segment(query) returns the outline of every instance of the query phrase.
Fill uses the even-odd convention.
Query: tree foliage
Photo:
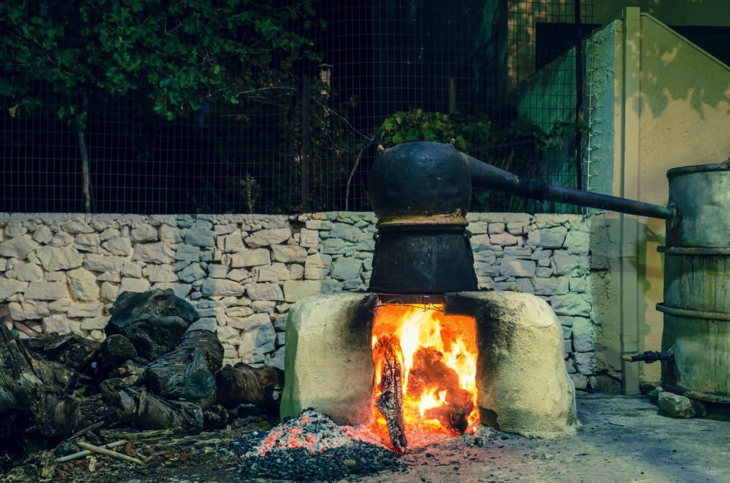
[[[280,1],[234,0],[74,0],[46,1],[3,0],[0,4],[0,95],[12,99],[11,114],[40,104],[44,86],[49,86],[54,92],[67,95],[70,101],[57,112],[64,118],[73,117],[80,112],[79,94],[119,96],[134,91],[148,99],[151,110],[168,119],[174,119],[183,113],[198,109],[209,100],[222,100],[235,104],[246,91],[279,85],[291,74],[293,61],[310,54],[311,41],[301,34],[310,26],[314,0]]]

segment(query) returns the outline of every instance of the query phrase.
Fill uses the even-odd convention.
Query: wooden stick
[[[403,455],[407,449],[407,442],[403,409],[402,378],[402,368],[396,353],[399,347],[397,341],[394,337],[386,337],[379,340],[375,348],[378,358],[383,358],[383,372],[379,390],[382,391],[376,399],[376,407],[386,421],[392,445],[395,452]]]
[[[78,445],[83,448],[91,451],[97,453],[102,454],[126,461],[131,462],[142,465],[145,465],[140,459],[130,457],[126,455],[87,443],[79,442]]]
[[[56,460],[58,463],[70,461],[84,457],[93,454],[93,452],[88,450],[83,451],[79,452],[59,458]],[[125,440],[121,440],[112,443],[101,446],[101,448],[109,449],[121,446],[127,443]]]

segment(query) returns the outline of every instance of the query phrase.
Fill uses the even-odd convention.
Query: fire
[[[387,304],[379,307],[375,317],[372,344],[376,370],[370,429],[400,452],[405,451],[406,439],[419,432],[461,434],[478,423],[476,376],[477,351],[475,321],[472,317],[446,315],[441,305],[411,305]],[[392,438],[403,428],[405,432],[401,446]],[[402,414],[403,426],[394,425],[394,414]],[[402,399],[392,397],[395,387],[402,392]],[[394,398],[402,402],[402,407],[394,407]],[[394,382],[393,373],[399,375]],[[390,410],[389,418],[384,416]]]

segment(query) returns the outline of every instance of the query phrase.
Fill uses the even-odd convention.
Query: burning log
[[[392,446],[395,452],[399,454],[404,454],[407,448],[403,407],[402,376],[402,367],[396,352],[399,346],[397,339],[390,337],[386,337],[379,340],[375,348],[377,359],[383,361],[382,379],[379,388],[381,392],[376,399],[376,405],[379,411],[386,421]]]
[[[470,393],[460,388],[458,374],[443,362],[443,354],[432,348],[420,348],[414,355],[414,362],[409,375],[407,394],[413,397],[420,397],[428,389],[435,390],[436,394],[446,391],[446,404],[426,410],[424,414],[424,419],[437,419],[449,431],[455,434],[462,434],[468,427],[468,419],[473,409],[473,403]]]

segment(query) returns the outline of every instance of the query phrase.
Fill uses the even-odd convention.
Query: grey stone
[[[283,371],[285,366],[285,354],[286,350],[285,347],[280,347],[275,353],[273,357],[268,360],[268,365],[275,367]]]
[[[81,323],[81,329],[86,330],[103,330],[107,325],[110,318],[109,316],[97,316],[99,317],[88,318],[84,319]]]
[[[536,270],[536,274],[535,276],[539,278],[548,278],[552,276],[553,272],[553,271],[552,267],[538,267]]]
[[[80,220],[70,220],[61,224],[61,229],[68,233],[73,234],[80,234],[93,233],[95,230],[85,222]]]
[[[214,224],[214,233],[217,235],[226,235],[232,233],[237,230],[237,224],[233,223],[227,224]]]
[[[158,240],[158,232],[156,228],[146,223],[142,223],[135,228],[131,230],[130,235],[133,240],[139,243],[153,242]]]
[[[284,263],[274,263],[269,266],[264,266],[257,268],[257,282],[276,282],[290,280],[289,271]]]
[[[588,283],[586,279],[576,277],[572,277],[569,281],[570,287],[570,291],[574,293],[585,293],[589,291]]]
[[[227,267],[223,265],[217,264],[208,264],[208,273],[209,277],[214,278],[226,278],[228,271]]]
[[[99,303],[86,303],[84,304],[73,304],[69,305],[66,311],[69,317],[84,318],[96,317],[102,315],[103,305]]]
[[[226,311],[226,315],[230,317],[246,317],[253,314],[253,310],[249,307],[241,306],[230,308]]]
[[[294,305],[290,310],[286,336],[286,379],[280,409],[281,418],[295,417],[304,409],[310,407],[331,417],[338,425],[356,425],[366,422],[370,414],[374,368],[371,343],[372,317],[368,312],[374,309],[377,299],[375,294],[321,294]]]
[[[36,251],[36,255],[46,271],[66,270],[79,267],[83,264],[83,259],[79,252],[73,247],[62,247],[62,248],[47,246],[43,246]]]
[[[308,248],[317,247],[319,240],[319,236],[317,231],[304,228],[300,232],[300,246]]]
[[[175,253],[175,260],[182,261],[187,261],[196,262],[200,261],[201,250],[200,247],[193,246],[187,245],[179,245]]]
[[[270,318],[268,314],[264,313],[259,313],[243,317],[229,317],[227,325],[234,328],[242,330],[249,330],[257,328],[270,323]]]
[[[138,293],[145,292],[150,289],[150,282],[144,279],[126,278],[122,278],[121,285],[119,289],[119,293],[129,292]]]
[[[662,411],[671,417],[676,418],[681,418],[686,419],[696,417],[696,412],[690,399],[686,397],[665,391],[659,393],[658,404]]]
[[[489,223],[487,233],[491,235],[492,234],[501,234],[505,232],[505,228],[506,228],[504,223]]]
[[[121,277],[119,272],[106,272],[97,276],[97,281],[104,281],[119,282],[121,281]]]
[[[122,264],[121,273],[124,277],[135,278],[142,278],[142,267],[138,264],[134,262],[130,261],[126,261]]]
[[[26,320],[33,320],[42,318],[50,315],[50,308],[48,302],[26,300],[22,304],[22,311]]]
[[[503,246],[513,246],[518,244],[518,238],[508,233],[503,233],[499,234],[495,234],[490,236],[491,243],[496,245]]]
[[[496,259],[496,255],[493,251],[489,250],[484,250],[474,254],[475,263],[476,262],[490,265],[495,263]]]
[[[184,238],[186,244],[199,247],[215,247],[214,233],[207,225],[197,224],[188,229]]]
[[[574,273],[580,268],[580,258],[576,255],[571,255],[563,250],[558,250],[554,252],[552,259],[552,266],[556,275],[566,275]]]
[[[294,280],[298,280],[303,278],[304,272],[304,266],[303,266],[299,264],[294,264],[290,265],[290,279]]]
[[[67,233],[63,232],[57,232],[53,237],[50,244],[55,247],[64,247],[70,245],[73,241],[73,237]]]
[[[569,293],[569,284],[567,279],[563,278],[535,278],[533,282],[534,289],[534,293],[538,295],[564,295]]]
[[[324,254],[314,254],[307,257],[304,268],[304,275],[306,279],[313,280],[318,280],[326,278],[329,273],[332,262],[332,257]]]
[[[289,302],[295,302],[305,297],[320,293],[323,288],[323,283],[320,281],[308,280],[306,281],[290,281],[284,282],[284,301]]]
[[[362,238],[363,234],[361,230],[351,225],[343,223],[335,223],[330,231],[329,236],[333,238],[341,238],[351,242],[357,242]]]
[[[15,278],[18,280],[29,282],[40,280],[43,278],[43,271],[38,265],[31,263],[16,263],[13,267],[15,274]]]
[[[116,272],[120,272],[126,260],[122,257],[113,256],[96,254],[87,254],[83,262],[83,265],[86,269],[97,272],[107,272],[111,271]]]
[[[266,300],[279,301],[284,300],[284,296],[279,285],[275,283],[259,283],[257,284],[246,284],[245,286],[247,295],[250,300]],[[285,282],[286,284],[291,282]]]
[[[482,251],[488,249],[491,245],[490,237],[486,234],[480,235],[472,236],[470,240],[470,244],[473,251],[478,251],[476,252]]]
[[[276,333],[270,321],[260,326],[247,329],[243,332],[241,339],[241,343],[239,347],[239,354],[243,362],[253,361],[252,357],[255,353],[262,354],[275,351]]]
[[[25,259],[27,255],[40,246],[29,236],[26,235],[8,240],[0,243],[0,255],[11,258]]]
[[[108,228],[101,233],[100,238],[102,242],[117,237],[121,236],[120,231],[114,228]]]
[[[535,261],[518,259],[504,259],[500,266],[500,274],[504,276],[527,277],[532,277],[535,275],[536,267]]]
[[[279,244],[287,241],[291,236],[291,228],[277,228],[275,229],[265,229],[257,231],[252,235],[246,238],[245,242],[250,247],[255,248]]]
[[[63,298],[47,304],[48,310],[55,312],[66,312],[73,302],[68,298]]]
[[[344,252],[347,246],[345,242],[341,239],[337,238],[330,238],[323,241],[321,248],[321,253],[326,254],[340,254]]]
[[[133,260],[137,261],[141,261],[149,263],[162,264],[173,264],[175,260],[175,251],[165,243],[159,242],[160,243],[140,244],[135,245]]]
[[[583,296],[576,294],[568,294],[564,295],[557,295],[550,297],[550,304],[557,315],[566,315],[588,317],[590,316],[591,306],[589,302],[587,302]]]
[[[41,244],[48,244],[53,237],[53,233],[47,226],[43,225],[38,227],[33,234],[33,239],[37,242]]]
[[[90,301],[98,299],[99,295],[99,287],[96,282],[96,276],[89,271],[83,268],[78,268],[67,273],[68,286],[71,293],[76,299],[83,301]]]
[[[574,385],[576,390],[586,390],[588,387],[588,379],[585,375],[579,374],[569,374],[569,376]]]
[[[178,228],[164,224],[159,227],[158,234],[160,241],[162,241],[171,244],[177,244],[183,241],[180,235],[180,231]]]
[[[215,318],[202,318],[190,325],[186,332],[197,330],[206,330],[212,332],[216,332],[216,328],[217,326]]]
[[[231,258],[231,267],[236,268],[241,268],[266,265],[270,264],[270,252],[266,249],[254,249],[252,250],[247,250],[233,254]]]
[[[245,250],[245,247],[243,243],[241,231],[234,231],[234,232],[224,236],[224,252],[228,253],[239,252]]]
[[[544,228],[528,232],[527,243],[529,245],[551,249],[561,248],[565,240],[567,233],[567,229],[562,226],[554,226],[556,227]]]
[[[132,247],[131,242],[128,238],[124,237],[117,237],[108,240],[102,243],[102,247],[110,253],[114,255],[123,256],[128,256],[132,254]]]
[[[43,331],[47,334],[56,334],[79,333],[81,332],[79,322],[72,321],[62,314],[54,314],[43,318]]]
[[[251,278],[251,274],[247,270],[241,269],[234,269],[229,271],[227,275],[228,279],[238,282],[246,281]]]
[[[362,267],[362,263],[360,260],[351,258],[341,258],[334,261],[332,267],[332,277],[338,280],[349,280],[354,279],[359,276]]]
[[[594,374],[595,369],[595,357],[593,353],[574,353],[573,356],[579,373],[586,375]]]
[[[322,230],[324,231],[331,230],[333,226],[332,222],[324,220],[317,220],[313,219],[311,220],[307,220],[305,223],[306,228],[312,230]]]
[[[240,331],[231,327],[223,326],[217,326],[215,330],[218,337],[221,342],[226,341],[240,341]]]
[[[177,282],[178,278],[177,274],[175,274],[171,267],[167,265],[159,265],[149,264],[144,268],[143,272],[149,281],[153,283],[163,282],[161,283]]]
[[[207,278],[204,281],[201,287],[201,293],[205,296],[211,297],[214,296],[242,296],[245,290],[244,286],[232,280]]]
[[[99,247],[101,242],[98,234],[95,233],[91,234],[85,234],[77,235],[74,241],[74,245],[80,250],[85,251],[92,251],[98,247]]]
[[[31,282],[25,291],[25,300],[57,300],[66,297],[68,293],[67,291],[66,284],[62,282]]]
[[[307,257],[307,250],[301,247],[289,245],[275,245],[270,248],[272,248],[273,260],[277,262],[290,263],[304,263]]]
[[[577,352],[593,352],[595,349],[595,341],[596,335],[594,327],[589,318],[581,317],[574,317],[572,329],[574,350]]]

